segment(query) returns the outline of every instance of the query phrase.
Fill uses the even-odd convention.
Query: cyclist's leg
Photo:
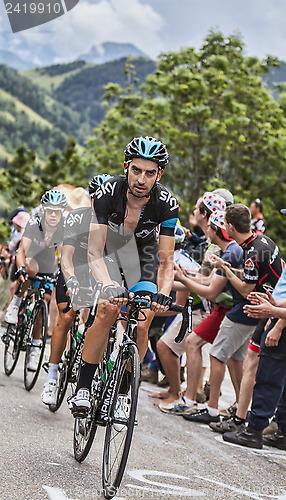
[[[16,324],[18,321],[18,315],[20,303],[22,298],[26,292],[29,286],[30,282],[31,281],[27,280],[22,284],[21,293],[16,293],[19,284],[16,280],[17,285],[14,294],[10,303],[6,311],[5,319],[7,323]],[[27,271],[31,276],[37,274],[39,267],[36,261],[30,258],[26,260],[25,266]]]
[[[98,305],[96,317],[91,327],[87,330],[83,348],[81,366],[75,394],[68,398],[69,407],[76,417],[75,409],[76,411],[79,407],[83,410],[88,410],[90,407],[90,395],[92,380],[96,370],[101,360],[107,345],[110,328],[116,320],[119,313],[119,308],[111,304],[107,301],[100,301]]]
[[[58,375],[58,369],[67,341],[67,334],[73,323],[75,316],[75,312],[73,308],[66,313],[62,312],[67,305],[67,300],[64,276],[60,272],[56,288],[56,298],[59,314],[57,323],[52,334],[51,343],[51,350],[49,362],[47,378],[43,390],[41,397],[44,404],[55,404],[56,400],[57,383]]]

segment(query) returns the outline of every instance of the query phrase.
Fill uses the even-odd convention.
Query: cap
[[[224,188],[218,188],[211,192],[218,195],[222,197],[226,202],[226,204],[227,206],[234,203],[234,199],[232,193],[228,190]]]
[[[232,241],[232,238],[229,237],[227,233],[224,220],[225,216],[225,211],[217,210],[219,211],[215,211],[210,215],[209,220],[209,222],[220,228],[225,239],[229,241]]]
[[[224,198],[223,198],[217,194],[215,194],[212,192],[205,192],[202,198],[202,201],[208,209],[212,212],[216,210],[225,210],[226,206],[226,202],[225,202]]]
[[[25,228],[30,218],[30,214],[28,212],[24,211],[20,211],[13,217],[12,222],[15,224],[19,226],[23,229]]]
[[[281,213],[286,215],[286,209],[281,209],[280,211]]]

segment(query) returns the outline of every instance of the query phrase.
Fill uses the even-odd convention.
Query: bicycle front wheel
[[[127,461],[132,439],[137,407],[139,380],[139,357],[137,348],[135,344],[129,344],[128,351],[123,357],[119,369],[112,411],[112,419],[107,425],[106,429],[103,456],[102,483],[105,498],[110,499],[116,495],[123,476]],[[120,394],[121,384],[126,376],[127,366],[130,371],[128,375],[130,382],[130,386],[127,394]]]
[[[4,342],[5,346],[4,351],[4,371],[7,376],[11,375],[15,368],[20,354],[23,337],[21,326],[23,325],[16,325],[8,324],[7,328],[2,338]]]
[[[48,326],[48,310],[46,302],[43,300],[36,303],[31,315],[27,323],[26,329],[27,345],[24,366],[24,385],[26,390],[29,391],[33,388],[38,378],[41,367],[45,349]],[[37,338],[39,340],[38,345],[34,346],[32,344],[33,338]],[[33,364],[30,362],[33,356]]]

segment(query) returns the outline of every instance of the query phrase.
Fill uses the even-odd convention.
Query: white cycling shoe
[[[120,420],[120,424],[119,422],[115,423],[113,423],[113,428],[118,432],[120,432],[127,427],[126,426],[129,417],[130,409],[130,400],[128,396],[124,395],[119,395],[116,403],[116,407],[114,413],[114,419],[116,420]]]
[[[85,418],[91,406],[90,399],[90,393],[88,389],[84,388],[80,389],[74,394],[67,399],[69,409],[70,409],[74,417]]]
[[[34,372],[38,369],[40,354],[40,349],[38,349],[30,352],[27,366],[27,370],[33,372]]]
[[[47,381],[44,385],[43,391],[41,396],[42,400],[43,403],[47,405],[55,405],[57,400],[57,380],[53,379]]]
[[[16,325],[18,323],[18,319],[19,307],[15,305],[9,305],[6,312],[5,316],[5,320],[7,323]]]

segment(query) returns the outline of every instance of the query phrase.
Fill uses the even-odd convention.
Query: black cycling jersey
[[[264,235],[257,235],[253,234],[242,243],[241,246],[244,252],[244,279],[246,283],[255,284],[255,291],[266,293],[266,290],[272,291],[282,272],[283,266],[283,260],[278,247],[270,238]]]
[[[44,240],[46,232],[44,220],[44,215],[37,215],[30,218],[26,226],[23,236],[31,240],[30,246],[27,252],[26,258],[34,258],[37,262],[39,266],[39,272],[45,274],[53,274],[56,268],[55,259],[55,252],[57,247],[63,240],[64,224],[64,220],[62,219],[56,228],[48,244],[46,244]]]
[[[134,234],[136,242],[138,248],[150,243],[156,241],[156,227],[160,225],[160,235],[174,236],[174,230],[178,216],[179,206],[175,197],[161,184],[157,183],[153,189],[142,211],[136,228]],[[115,234],[119,237],[118,242],[121,240],[123,244],[126,237],[124,234],[124,221],[126,209],[127,195],[126,197],[128,187],[126,177],[122,176],[117,176],[107,181],[96,190],[93,201],[94,213],[92,218],[92,222],[107,225],[109,229],[109,234]]]
[[[74,247],[75,251],[73,255],[73,261],[74,267],[76,267],[83,264],[87,264],[87,255],[89,232],[90,223],[91,221],[92,211],[91,207],[83,207],[72,210],[68,215],[66,219],[64,233],[64,245],[69,245]]]
[[[89,268],[87,255],[90,223],[92,214],[92,207],[82,207],[73,210],[69,213],[65,221],[64,238],[63,245],[69,245],[75,248],[72,258],[74,273],[79,282],[80,286],[87,287],[91,284],[91,277]],[[62,283],[62,279],[58,282]],[[62,300],[65,297],[61,297]]]
[[[126,209],[128,184],[125,176],[116,176],[103,184],[96,190],[93,201],[94,211],[92,217],[92,223],[104,224],[108,227],[107,232],[105,254],[105,260],[111,278],[119,282],[121,269],[123,272],[127,288],[137,292],[143,283],[149,291],[156,293],[156,282],[159,259],[158,252],[158,226],[160,235],[174,236],[174,230],[178,216],[179,206],[175,197],[161,184],[157,183],[151,192],[142,211],[136,228],[133,235],[124,235],[124,221]],[[139,288],[132,288],[139,282]],[[154,286],[145,285],[149,282],[154,284]]]

